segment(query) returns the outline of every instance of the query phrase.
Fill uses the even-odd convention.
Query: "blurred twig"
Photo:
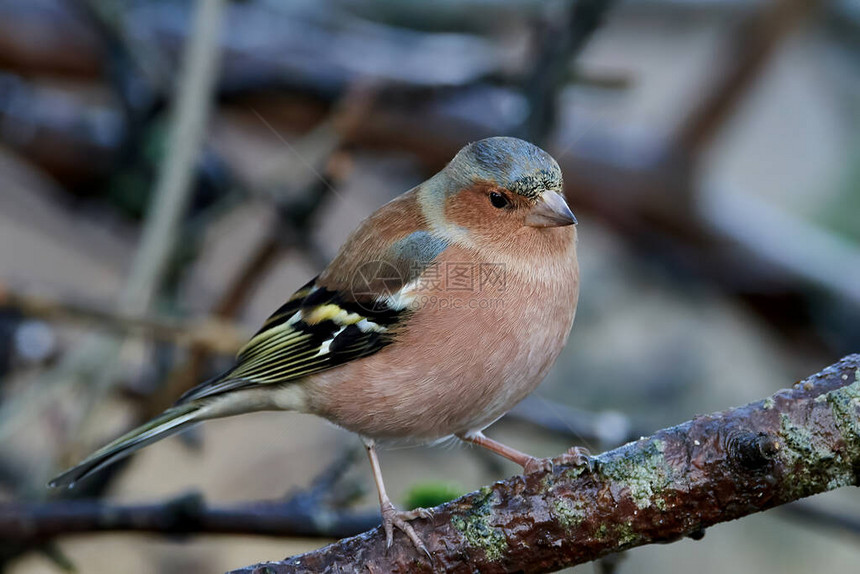
[[[175,100],[171,108],[165,155],[160,166],[150,207],[144,225],[140,245],[135,255],[125,287],[119,298],[119,308],[130,314],[142,314],[146,312],[162,284],[180,235],[180,223],[192,193],[192,176],[196,167],[212,100],[212,91],[217,78],[222,11],[227,0],[198,0],[195,6],[191,34],[184,53]],[[106,340],[103,345],[114,350],[91,376],[90,390],[81,420],[89,420],[88,414],[99,402],[101,397],[110,386],[116,361],[116,355],[123,342],[119,340]]]
[[[339,538],[357,534],[378,525],[380,520],[378,511],[358,512],[335,510],[324,507],[303,508],[279,502],[266,502],[216,507],[207,505],[200,495],[189,495],[165,502],[141,505],[116,505],[93,500],[71,500],[31,503],[12,503],[0,504],[0,537],[2,544],[35,545],[61,536],[98,532],[146,532],[170,535],[183,534],[218,534]]]
[[[354,442],[342,450],[340,454],[312,480],[308,488],[289,492],[283,504],[293,512],[312,515],[317,508],[330,508],[341,509],[346,507],[362,495],[364,490],[359,483],[347,480],[348,472],[353,469],[358,461],[363,458],[363,450],[358,443]]]
[[[176,101],[172,109],[167,144],[167,154],[161,164],[151,208],[146,220],[140,246],[135,258],[126,288],[120,299],[120,307],[131,313],[144,313],[158,288],[169,262],[169,258],[179,236],[179,224],[191,194],[191,183],[212,101],[212,90],[216,83],[222,10],[226,2],[222,0],[197,0],[192,31],[183,60]]]
[[[569,77],[568,71],[573,59],[577,56],[597,29],[613,4],[614,0],[575,0],[563,3],[565,14],[557,14],[559,5],[552,3],[547,4],[533,31],[534,57],[523,84],[523,90],[529,105],[529,115],[523,128],[523,137],[540,145],[545,145],[558,121],[558,96]]]
[[[244,343],[248,335],[231,323],[212,318],[200,322],[149,316],[135,316],[96,306],[76,302],[64,301],[15,291],[0,284],[0,306],[16,309],[25,316],[52,321],[69,321],[93,326],[118,335],[127,335],[132,334],[181,345],[195,345],[204,347],[215,353],[226,354],[234,354]]]
[[[625,553],[617,553],[599,559],[594,565],[596,574],[615,574],[628,555]]]
[[[629,419],[619,412],[611,411],[595,413],[552,402],[542,397],[531,395],[512,409],[504,418],[524,421],[556,434],[570,438],[582,445],[599,445],[604,448],[614,447],[644,435],[644,430],[635,428]]]
[[[178,227],[191,193],[191,175],[194,171],[207,118],[217,71],[220,22],[225,0],[197,0],[192,33],[187,43],[182,63],[182,75],[172,110],[170,130],[167,141],[167,153],[163,161],[139,248],[132,263],[128,280],[118,302],[123,314],[144,315],[160,287],[179,235]],[[86,391],[82,412],[67,426],[76,430],[92,420],[88,415],[111,384],[123,342],[121,336],[92,336],[67,354],[57,368],[32,387],[33,391],[15,397],[4,405],[0,436],[16,428],[19,422],[32,420],[34,412],[71,385]],[[6,562],[25,550],[24,546],[9,544],[0,548],[0,560]],[[43,479],[30,477],[33,483],[40,484]],[[104,481],[98,484],[100,489],[108,485]]]
[[[742,243],[749,253],[761,261],[819,287],[847,302],[855,309],[860,309],[860,249],[855,243],[767,202],[757,199],[754,195],[722,192],[707,194],[707,199],[703,201],[702,216],[713,228]],[[851,310],[844,309],[847,319]]]
[[[122,6],[115,3],[102,0],[76,0],[73,4],[101,37],[111,65],[111,71],[126,107],[132,109],[140,107],[136,104],[149,104],[159,92],[166,92],[169,85],[169,65],[159,45],[144,45],[130,30],[123,18]],[[141,93],[143,87],[141,83],[132,79],[137,73],[143,77],[150,88]]]
[[[0,550],[4,543],[30,546],[41,545],[58,537],[82,533],[127,531],[166,534],[228,534],[338,538],[357,534],[380,524],[378,511],[354,512],[343,509],[361,493],[360,485],[345,484],[346,476],[364,452],[356,443],[347,448],[313,480],[308,488],[290,492],[282,501],[267,501],[215,507],[208,505],[198,493],[156,503],[137,505],[119,505],[90,500],[57,500],[49,502],[0,504]]]
[[[805,528],[825,528],[833,532],[846,534],[860,542],[860,515],[842,511],[826,509],[811,501],[799,501],[779,508],[779,515],[801,523]]]
[[[699,102],[687,115],[674,134],[672,147],[686,151],[692,156],[698,155],[719,131],[786,37],[807,18],[814,8],[820,4],[819,0],[773,0],[760,3],[753,14],[740,22],[725,45],[718,68],[722,72],[714,75],[714,83]]]
[[[177,228],[190,192],[190,175],[193,169],[206,121],[218,60],[217,41],[220,28],[220,16],[224,2],[220,0],[199,0],[194,20],[194,31],[188,43],[183,66],[188,75],[182,79],[172,117],[174,122],[168,141],[168,150],[139,249],[133,262],[128,281],[119,301],[119,307],[126,313],[137,315],[145,313],[159,286],[177,237]],[[51,390],[73,383],[87,390],[87,405],[78,421],[86,421],[86,415],[113,379],[113,370],[123,342],[115,337],[94,336],[67,354],[59,366],[29,393],[25,393],[5,403],[0,436],[15,428],[22,421],[31,420],[35,406],[43,404],[53,396]]]

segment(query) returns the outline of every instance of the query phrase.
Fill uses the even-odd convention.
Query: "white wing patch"
[[[394,310],[401,311],[408,309],[416,299],[417,295],[416,291],[420,283],[419,278],[403,285],[397,292],[377,298],[377,302],[381,303]]]

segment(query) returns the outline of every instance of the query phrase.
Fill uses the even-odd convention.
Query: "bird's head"
[[[493,137],[472,143],[461,149],[449,164],[423,187],[421,192],[423,205],[430,218],[455,237],[459,234],[477,244],[506,243],[514,238],[539,241],[551,237],[571,237],[573,233],[571,226],[577,222],[562,194],[562,174],[557,162],[541,148],[520,139],[509,137]]]

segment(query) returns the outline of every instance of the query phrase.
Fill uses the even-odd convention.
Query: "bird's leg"
[[[517,450],[487,437],[479,431],[462,434],[457,436],[462,440],[478,445],[498,454],[522,466],[526,474],[538,472],[546,472],[552,470],[552,461],[547,458],[537,458]]]
[[[460,439],[488,449],[522,466],[526,474],[552,471],[553,461],[549,458],[538,458],[527,454],[489,438],[479,431],[457,435]],[[579,447],[573,447],[560,457],[562,462],[566,464],[586,465],[591,469],[591,460],[587,450]]]
[[[432,512],[427,509],[420,508],[409,511],[397,510],[386,493],[374,442],[370,439],[363,439],[364,444],[367,451],[378,492],[383,526],[386,536],[386,544],[389,549],[393,541],[393,527],[395,526],[407,535],[415,547],[430,557],[431,555],[408,521],[418,518],[432,518]]]

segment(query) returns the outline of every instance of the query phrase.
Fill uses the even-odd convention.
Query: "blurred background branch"
[[[15,291],[0,284],[0,307],[12,309],[30,318],[56,322],[71,322],[118,334],[132,334],[180,345],[197,345],[219,354],[234,355],[248,338],[248,333],[238,330],[234,323],[209,319],[197,325],[171,317],[158,317],[136,316],[94,305],[57,299]]]
[[[133,315],[146,313],[151,300],[162,286],[169,259],[173,257],[179,235],[178,227],[192,190],[190,182],[205,127],[218,59],[218,43],[222,2],[201,2],[194,21],[194,29],[184,56],[184,66],[188,73],[183,75],[172,114],[171,130],[167,136],[167,155],[157,178],[150,215],[146,218],[140,244],[131,265],[129,277],[118,301],[119,308]],[[51,398],[46,388],[74,384],[89,387],[87,404],[79,415],[79,421],[85,421],[101,399],[115,376],[116,361],[123,346],[122,338],[99,336],[91,338],[69,353],[58,367],[46,376],[52,381],[35,385],[33,393],[41,402]],[[24,413],[33,414],[14,402],[3,406],[7,413],[0,420],[4,427],[1,434],[21,420]]]
[[[132,532],[165,535],[189,535],[212,534],[272,536],[276,537],[339,538],[355,535],[378,526],[380,519],[377,511],[353,511],[344,509],[360,491],[348,475],[361,452],[352,448],[339,456],[314,479],[312,488],[292,491],[282,499],[217,507],[207,504],[200,493],[190,493],[168,500],[150,504],[124,505],[109,504],[95,500],[57,500],[45,502],[0,504],[0,538],[5,546],[31,548],[50,543],[56,538],[85,533]]]

